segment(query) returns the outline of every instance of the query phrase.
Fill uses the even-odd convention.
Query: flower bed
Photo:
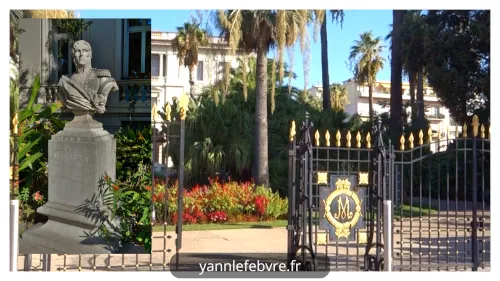
[[[210,179],[210,184],[203,186],[196,185],[189,190],[184,190],[183,207],[184,207],[183,218],[183,224],[190,224],[216,223],[231,222],[259,221],[280,219],[286,217],[288,206],[288,199],[280,197],[278,193],[273,193],[271,189],[260,186],[256,186],[250,182],[239,183],[232,181],[222,184],[215,180]],[[177,222],[177,201],[178,181],[166,187],[166,184],[157,184],[153,198],[157,218],[173,224]]]

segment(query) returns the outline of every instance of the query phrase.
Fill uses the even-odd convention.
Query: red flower
[[[261,195],[257,195],[256,197],[255,195],[254,201],[257,213],[260,217],[263,217],[265,215],[266,211],[269,201],[265,196]]]
[[[145,186],[145,188],[146,190],[151,191],[152,187],[150,186]]]
[[[211,212],[207,214],[207,217],[209,221],[214,222],[220,222],[227,221],[227,217],[226,212],[222,211],[214,211],[216,212]]]

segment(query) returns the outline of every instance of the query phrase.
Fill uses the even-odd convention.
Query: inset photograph
[[[19,199],[19,254],[84,254],[151,253],[151,189],[152,183],[151,150],[151,19],[84,19],[80,18],[54,19],[20,18],[16,24],[16,35],[11,43],[11,55],[18,84],[17,92],[12,103],[14,118],[11,144],[13,148],[13,175],[18,175],[11,187],[11,199]]]

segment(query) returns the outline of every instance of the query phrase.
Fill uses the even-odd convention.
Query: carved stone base
[[[57,134],[49,141],[48,174],[48,203],[38,208],[37,212],[48,217],[48,222],[28,229],[22,236],[20,240],[20,253],[56,253],[79,254],[120,253],[127,250],[114,239],[109,242],[97,237],[96,231],[102,219],[102,214],[106,209],[102,206],[100,193],[99,182],[105,174],[114,180],[116,171],[116,142],[113,136],[102,128],[102,124],[96,121],[87,112],[77,113],[74,120],[67,124],[64,129]],[[117,225],[116,221],[107,224]]]

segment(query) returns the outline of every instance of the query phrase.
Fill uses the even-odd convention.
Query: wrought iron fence
[[[393,270],[449,270],[488,270],[490,266],[490,152],[489,131],[486,138],[486,128],[475,115],[470,129],[464,124],[461,136],[446,134],[446,138],[433,142],[431,129],[424,135],[423,131],[419,131],[416,139],[412,133],[402,136],[396,148],[390,143],[384,144],[382,122],[375,124],[373,131],[362,134],[337,131],[332,138],[329,131],[321,132],[306,118],[297,135],[294,122],[290,131],[289,172],[289,204],[288,247],[289,259],[306,259],[314,269],[316,255],[329,256],[331,270],[383,270],[383,209],[382,200],[393,200],[392,239]],[[355,217],[359,207],[360,218]]]

